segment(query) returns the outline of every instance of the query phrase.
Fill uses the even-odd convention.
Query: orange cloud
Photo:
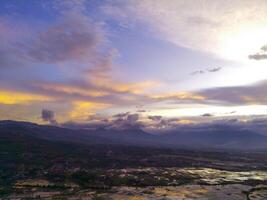
[[[110,107],[110,104],[99,103],[95,102],[83,101],[75,101],[77,102],[73,102],[73,109],[69,112],[69,116],[70,120],[74,120],[81,121],[88,120],[91,115],[94,115],[97,110],[105,109],[106,108]]]
[[[246,104],[253,105],[257,105],[262,103],[255,98],[251,96],[247,96],[243,95],[244,96],[240,96],[240,100],[241,98]]]
[[[43,84],[38,86],[41,88],[47,90],[51,90],[57,92],[63,92],[67,94],[77,94],[85,96],[100,97],[105,96],[109,94],[108,92],[94,89],[86,88],[81,88],[76,86],[72,86],[60,84]]]
[[[175,99],[184,100],[205,100],[205,97],[200,95],[198,95],[188,92],[179,92],[177,93],[158,94],[152,95],[150,97],[154,99],[163,100]]]
[[[121,92],[129,92],[135,94],[143,94],[146,90],[151,89],[160,85],[161,84],[160,82],[152,81],[142,81],[144,82],[130,83],[113,83],[112,87],[110,87],[116,91]]]
[[[182,120],[177,120],[177,123],[180,124],[190,124],[194,123],[194,121],[186,119],[180,119]]]
[[[0,104],[28,104],[32,102],[39,101],[49,101],[54,100],[50,97],[48,97],[43,95],[39,95],[27,93],[18,92],[8,91],[0,91]]]
[[[153,88],[158,86],[162,84],[161,83],[157,81],[146,81],[131,83],[126,83],[118,81],[112,80],[110,77],[106,76],[98,76],[94,77],[90,77],[90,82],[97,87],[109,90],[115,92],[121,93],[126,92],[134,94],[140,94],[144,93],[145,90],[149,89],[153,89]]]

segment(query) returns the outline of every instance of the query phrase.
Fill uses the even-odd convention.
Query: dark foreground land
[[[260,150],[250,151],[203,149],[179,149],[150,146],[150,147],[132,145],[106,144],[80,144],[67,141],[53,141],[40,138],[24,133],[25,130],[15,131],[10,130],[0,132],[0,199],[119,199],[171,199],[175,200],[182,199],[231,199],[235,200],[258,199],[267,199],[267,156],[266,151]]]

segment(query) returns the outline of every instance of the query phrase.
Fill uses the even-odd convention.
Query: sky
[[[77,124],[87,126],[115,126],[120,127],[137,125],[150,130],[163,130],[174,127],[196,124],[208,124],[216,122],[238,123],[244,126],[266,122],[267,106],[267,36],[267,2],[260,0],[114,0],[63,0],[0,0],[0,120],[15,120],[57,125],[68,124]]]

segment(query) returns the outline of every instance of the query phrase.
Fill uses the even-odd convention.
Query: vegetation
[[[267,166],[267,161],[265,152],[231,152],[213,151],[205,150],[201,151],[133,146],[94,144],[86,145],[71,143],[50,141],[34,137],[29,134],[21,134],[10,132],[0,134],[0,197],[13,193],[22,194],[35,188],[45,191],[61,191],[67,195],[71,194],[79,189],[103,191],[109,190],[114,186],[133,186],[137,187],[152,186],[177,186],[190,183],[207,184],[205,181],[200,181],[199,175],[185,172],[180,172],[175,169],[192,168],[207,168],[233,171],[266,170]],[[248,185],[266,184],[266,180],[249,179],[234,183],[245,183]],[[95,196],[94,199],[101,199],[101,196]],[[227,184],[231,182],[225,181],[220,184]],[[45,179],[48,183],[41,183]],[[62,196],[56,199],[63,198]]]

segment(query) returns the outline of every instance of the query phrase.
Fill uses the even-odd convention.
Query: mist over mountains
[[[263,149],[267,149],[267,137],[252,131],[239,129],[232,127],[224,127],[216,126],[208,129],[174,130],[160,134],[152,134],[136,128],[132,128],[121,130],[100,128],[95,130],[81,129],[75,129],[46,125],[40,125],[28,122],[6,121],[0,121],[0,138],[7,137],[17,140],[22,137],[29,137],[33,139],[39,139],[53,141],[61,141],[82,144],[113,144],[124,145],[160,147],[183,148],[203,148],[226,149],[237,149],[244,150]]]

